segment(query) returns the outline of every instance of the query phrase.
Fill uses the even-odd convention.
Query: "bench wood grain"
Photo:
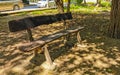
[[[19,50],[26,52],[32,51],[32,50],[36,48],[41,47],[46,44],[60,38],[69,34],[78,32],[79,31],[85,27],[79,27],[75,29],[71,29],[58,32],[57,33],[46,36],[42,37],[39,39],[35,41],[29,42],[31,43],[26,43],[22,45],[19,45],[19,48],[18,46]]]

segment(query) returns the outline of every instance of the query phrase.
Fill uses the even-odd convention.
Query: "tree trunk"
[[[108,34],[110,37],[120,39],[120,0],[112,0],[111,14],[110,21],[111,19],[111,23],[108,30]]]
[[[84,1],[84,4],[86,4],[86,0],[82,0]]]
[[[101,4],[101,0],[97,0],[96,7],[99,7]]]
[[[47,8],[49,8],[49,0],[47,0]]]
[[[59,13],[64,13],[64,11],[63,0],[55,0],[55,2],[57,6]]]
[[[71,0],[68,0],[67,7],[67,12],[70,12],[70,4]]]

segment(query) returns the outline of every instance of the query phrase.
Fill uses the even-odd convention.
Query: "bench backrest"
[[[45,25],[49,24],[59,21],[64,21],[65,20],[72,19],[72,14],[70,13],[65,13],[61,14],[49,15],[39,16],[31,17],[27,17],[22,19],[14,20],[8,22],[10,31],[13,32],[25,30],[36,27],[37,26],[47,24]]]

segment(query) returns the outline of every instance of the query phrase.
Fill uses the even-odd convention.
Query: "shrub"
[[[111,2],[107,2],[103,1],[102,3],[101,1],[101,6],[104,7],[110,7],[111,6]]]

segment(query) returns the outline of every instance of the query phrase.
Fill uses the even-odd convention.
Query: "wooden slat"
[[[26,52],[31,51],[36,48],[39,47],[40,47],[50,42],[55,40],[68,34],[77,32],[81,30],[82,28],[83,30],[83,27],[79,27],[76,29],[71,29],[64,31],[59,32],[54,34],[49,35],[45,37],[43,37],[37,40],[30,43],[27,43],[20,46],[19,47],[20,50]]]
[[[47,24],[47,25],[55,22],[65,20],[72,19],[72,14],[70,13],[63,13],[63,14],[49,15],[40,16],[30,17],[25,18],[16,20],[13,20],[8,22],[9,26],[9,30],[12,32],[21,31],[21,30],[25,30],[29,27],[30,28],[33,28],[40,25]],[[29,26],[25,23],[26,18],[30,24],[30,26]]]
[[[35,41],[28,43],[21,44],[18,46],[19,50],[23,51],[24,52],[29,52],[36,48],[37,48],[44,45],[45,43],[45,41],[40,40],[36,40],[38,41]]]

